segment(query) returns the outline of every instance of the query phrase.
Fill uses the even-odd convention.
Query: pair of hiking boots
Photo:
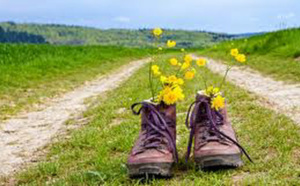
[[[130,177],[158,176],[163,177],[172,177],[172,165],[178,161],[178,155],[176,147],[176,105],[155,104],[147,101],[143,102],[134,104],[132,106],[133,113],[137,115],[141,114],[141,130],[139,136],[134,145],[129,156],[127,165]],[[193,140],[194,142],[193,155],[196,165],[202,168],[229,167],[238,167],[243,165],[241,157],[243,152],[251,162],[252,161],[248,155],[238,142],[234,131],[228,118],[226,108],[219,111],[211,109],[210,98],[199,92],[196,97],[196,101],[191,104],[189,108],[186,120],[186,125],[190,130],[190,134],[186,156],[186,162],[190,156]],[[134,108],[138,105],[142,107],[136,112]]]

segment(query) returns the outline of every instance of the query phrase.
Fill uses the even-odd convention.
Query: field
[[[17,176],[15,181],[19,184],[39,185],[46,182],[55,185],[69,184],[100,185],[137,185],[142,184],[141,180],[132,180],[128,178],[125,164],[128,154],[140,128],[140,119],[132,114],[129,108],[132,103],[148,98],[150,94],[147,90],[147,84],[143,83],[147,80],[147,66],[138,72],[121,87],[105,96],[99,98],[101,105],[86,112],[84,116],[94,118],[89,124],[80,130],[72,132],[70,139],[52,145],[45,161]],[[192,162],[184,164],[184,155],[186,151],[189,130],[184,126],[185,114],[178,115],[177,126],[179,139],[177,143],[181,161],[175,167],[175,178],[168,180],[159,179],[146,182],[150,185],[188,185],[192,184],[199,185],[230,185],[234,184],[247,185],[283,184],[292,185],[299,184],[299,158],[299,148],[300,138],[299,127],[285,117],[277,114],[256,104],[256,97],[230,84],[228,90],[229,112],[240,141],[249,152],[255,163],[251,163],[245,159],[245,166],[236,170],[221,170],[213,172],[208,172],[196,170]],[[184,113],[189,105],[194,99],[193,95],[199,88],[203,88],[202,84],[198,84],[199,76],[187,87],[189,97],[183,102],[177,105],[177,113]],[[212,81],[220,81],[220,76],[207,72]]]
[[[0,104],[0,118],[4,119],[10,115],[16,114],[22,110],[27,110],[35,105],[43,102],[52,97],[70,90],[87,81],[110,72],[115,66],[119,66],[134,59],[144,57],[148,54],[148,50],[133,49],[111,46],[106,47],[96,46],[62,46],[40,45],[27,45],[5,44],[0,44]]]
[[[0,44],[0,120],[9,127],[0,130],[0,148],[12,150],[28,145],[32,141],[49,140],[46,146],[37,146],[33,154],[36,159],[29,159],[25,150],[19,155],[12,154],[28,164],[10,175],[0,175],[0,184],[9,185],[300,185],[300,125],[277,104],[263,95],[277,93],[289,84],[296,86],[289,91],[294,92],[293,103],[300,101],[299,93],[295,91],[300,80],[299,55],[300,29],[290,29],[277,32],[254,36],[247,39],[225,41],[205,49],[201,47],[183,52],[176,48],[169,51],[145,48],[142,43],[140,48],[130,48],[122,47],[113,42],[117,46],[80,46],[40,44]],[[189,106],[194,100],[196,92],[205,88],[201,80],[203,74],[208,75],[208,85],[220,83],[223,77],[209,68],[203,68],[203,72],[197,71],[194,79],[183,85],[186,97],[183,101],[177,103],[177,147],[180,161],[173,167],[174,177],[170,179],[129,179],[126,166],[127,158],[140,130],[140,117],[133,115],[130,106],[134,103],[149,99],[151,95],[148,82],[149,54],[155,54],[153,63],[170,69],[169,60],[171,56],[181,57],[191,52],[225,62],[231,60],[229,52],[233,48],[237,48],[247,56],[246,66],[260,74],[261,84],[256,84],[257,87],[263,86],[263,77],[271,77],[275,83],[283,81],[281,88],[260,94],[228,78],[224,86],[226,90],[226,100],[230,119],[237,134],[238,140],[250,155],[254,163],[249,162],[243,155],[244,166],[236,169],[221,169],[212,171],[198,170],[191,158],[187,164],[184,159],[187,148],[189,132],[185,125],[186,113]],[[52,103],[53,98],[62,97],[68,93],[88,92],[90,87],[105,89],[96,95],[92,94],[87,98],[77,94],[65,102],[75,104],[66,109],[58,103]],[[24,134],[33,137],[28,139],[14,136],[23,132],[13,128],[13,121],[22,121],[37,122]],[[30,113],[44,117],[48,107],[53,108],[64,114],[69,111],[70,115],[66,115],[67,120],[59,119],[59,114],[48,117],[45,123],[39,123],[43,118],[30,118]],[[56,123],[61,123],[66,130],[58,130],[57,134],[46,138],[42,135],[55,131],[51,127]],[[74,113],[69,110],[76,110],[82,101],[86,102],[87,107]],[[232,72],[243,74],[242,64],[236,63],[239,68]],[[295,115],[299,114],[297,105],[293,109]],[[137,64],[141,67],[132,71],[132,66]],[[113,86],[118,80],[119,84],[123,80],[121,85]],[[10,137],[17,140],[4,141]],[[251,82],[251,77],[243,77]],[[0,155],[0,163],[5,161]],[[136,59],[144,59],[137,63]],[[20,26],[20,30],[27,28]],[[201,40],[197,44],[207,41]],[[290,100],[283,100],[284,104]]]

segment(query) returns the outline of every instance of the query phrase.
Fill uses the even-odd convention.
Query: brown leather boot
[[[176,147],[176,106],[174,105],[169,106],[162,103],[160,104],[156,104],[146,101],[134,104],[132,106],[133,113],[138,116],[141,112],[141,119],[142,123],[141,130],[139,136],[134,145],[129,156],[127,166],[129,170],[129,177],[138,177],[145,176],[146,178],[149,176],[156,176],[169,177],[172,175],[171,170],[173,163],[177,161],[178,157]],[[138,105],[143,105],[138,112],[134,111],[134,107]]]
[[[252,162],[251,158],[248,155],[242,147],[238,142],[234,131],[228,118],[226,107],[219,111],[217,111],[211,108],[211,102],[210,98],[202,94],[202,92],[199,92],[196,97],[196,101],[192,104],[189,109],[188,114],[186,121],[186,125],[191,129],[189,143],[187,153],[186,160],[188,160],[190,153],[192,145],[193,137],[194,139],[194,159],[196,163],[200,168],[233,167],[238,167],[244,165],[241,158],[242,152],[246,155],[248,159]],[[193,110],[191,111],[192,106],[195,105]],[[188,121],[190,117],[190,122]]]

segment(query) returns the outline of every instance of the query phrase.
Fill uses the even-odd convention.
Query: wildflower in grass
[[[171,40],[168,40],[167,42],[167,46],[170,48],[172,48],[176,46],[176,42]]]
[[[163,32],[161,28],[154,28],[153,31],[153,35],[156,37],[160,37]]]
[[[170,60],[170,64],[174,66],[176,66],[178,64],[178,60],[175,58],[171,58]]]
[[[190,80],[194,78],[195,74],[196,73],[192,70],[190,70],[186,72],[185,75],[185,79]]]
[[[199,67],[202,67],[206,65],[206,60],[202,58],[199,58],[196,62]]]
[[[235,56],[235,58],[238,62],[243,63],[246,61],[246,56],[243,54],[237,54],[239,55]]]
[[[219,110],[223,108],[224,108],[225,104],[225,98],[220,95],[216,95],[218,96],[212,98],[211,103],[211,107],[216,110],[218,111]]]
[[[185,49],[183,48],[181,48],[181,52],[185,52]]]
[[[184,57],[184,61],[187,63],[191,63],[192,61],[192,56],[190,55],[185,55]]]
[[[235,49],[231,49],[230,54],[234,57],[236,57],[239,53],[239,52],[237,48],[233,48]]]
[[[176,64],[180,67],[182,66],[182,63],[180,63]]]
[[[159,47],[158,50],[162,51],[164,49],[161,47]]]

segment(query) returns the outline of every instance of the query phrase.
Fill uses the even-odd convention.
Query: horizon
[[[111,30],[115,29],[124,30],[138,30],[145,29],[150,30],[154,28],[99,28],[91,26],[87,26],[72,24],[68,24],[52,23],[48,23],[30,22],[24,22],[6,21],[0,21],[0,25],[2,23],[24,24],[33,25],[44,25],[49,26],[54,25],[70,27],[78,27],[91,29],[104,30]],[[249,32],[233,33],[221,32],[217,32],[209,30],[186,29],[176,28],[169,28],[159,27],[163,30],[177,30],[195,32],[202,32],[211,33],[222,34],[233,35],[252,34],[256,34],[263,33],[272,32],[289,29],[295,29],[300,28],[300,26],[298,26],[294,27],[280,28],[276,30],[267,31]]]
[[[62,2],[57,0],[46,0],[42,2],[35,0],[25,0],[27,1],[16,0],[12,2],[8,0],[0,0],[1,5],[0,10],[0,22],[5,22],[10,21],[18,23],[57,24],[82,26],[100,29],[128,29],[151,28],[158,27],[170,29],[195,30],[203,30],[211,32],[235,34],[265,32],[300,26],[300,18],[297,14],[300,10],[300,2],[296,0],[267,0],[263,1],[257,0],[246,0],[242,1],[234,0],[212,0],[208,2],[199,0],[185,0],[187,1],[173,0],[160,1],[156,0],[139,2],[136,0],[129,0],[125,2],[118,0],[113,0],[108,2],[103,0],[66,0]]]

